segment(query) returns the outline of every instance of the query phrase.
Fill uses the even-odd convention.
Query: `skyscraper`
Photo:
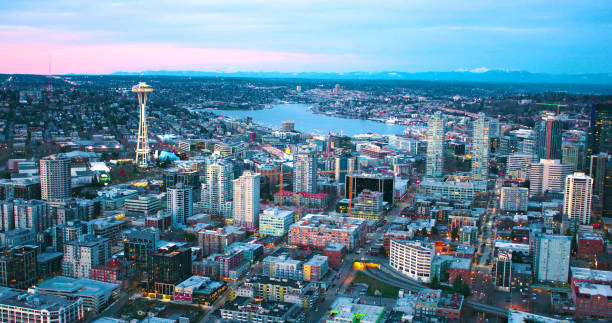
[[[542,116],[541,120],[536,125],[536,153],[539,158],[544,159],[562,159],[562,121],[555,115],[549,113]]]
[[[202,188],[202,201],[204,206],[212,217],[232,218],[232,214],[231,201],[233,193],[232,185],[232,181],[234,177],[234,172],[232,163],[227,160],[221,159],[217,159],[211,161],[206,168],[206,180]]]
[[[67,157],[61,154],[57,154],[41,158],[40,163],[41,198],[44,200],[63,199],[68,199],[72,197],[71,186],[71,160]]]
[[[488,177],[489,156],[490,142],[490,119],[486,117],[483,113],[479,113],[477,118],[474,123],[472,142],[471,160],[472,162],[472,179],[478,181],[486,181]]]
[[[438,111],[430,117],[428,124],[427,149],[427,156],[426,175],[430,177],[442,177],[444,173],[444,150],[445,128],[445,117]]]
[[[593,104],[591,111],[591,118],[589,132],[589,145],[587,155],[596,154],[603,152],[606,153],[612,153],[612,136],[610,135],[612,132],[612,104],[608,103],[606,104]]]
[[[604,184],[602,196],[601,201],[602,199],[602,216],[609,219],[612,218],[612,160],[606,164],[605,171]]]
[[[607,165],[611,158],[610,154],[599,152],[601,153],[590,155],[589,171],[589,175],[593,180],[593,194],[597,195],[601,195],[603,192]]]
[[[186,219],[193,215],[193,192],[191,187],[187,187],[182,183],[178,183],[175,187],[167,189],[167,209],[172,215],[172,219],[173,225],[183,225],[186,223]]]
[[[562,163],[567,164],[572,164],[575,171],[582,171],[584,164],[584,146],[580,144],[572,144],[564,143],[562,147]]]
[[[335,158],[335,181],[339,183],[344,183],[347,173],[346,171],[357,171],[357,165],[355,157],[344,156],[340,156]]]
[[[565,215],[567,215],[570,220],[575,219],[581,224],[590,224],[593,181],[591,177],[587,176],[583,173],[575,173],[566,177],[565,182],[564,200],[563,211]]]
[[[534,276],[534,282],[539,283],[543,282],[550,283],[567,283],[569,272],[571,244],[571,237],[559,235],[547,235],[536,232],[534,244],[534,268],[533,272]]]
[[[245,171],[241,176],[233,181],[233,225],[247,230],[252,232],[256,230],[259,223],[260,201],[260,174],[248,171]]]
[[[316,155],[312,152],[300,152],[294,156],[293,183],[293,192],[300,192],[317,193],[317,160]]]

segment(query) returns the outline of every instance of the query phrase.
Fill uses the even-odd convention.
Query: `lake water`
[[[250,117],[254,120],[266,126],[277,129],[281,127],[282,121],[291,120],[295,121],[295,129],[301,132],[316,134],[327,134],[330,132],[351,136],[359,134],[376,133],[381,135],[388,134],[402,134],[405,129],[405,126],[384,123],[366,120],[354,119],[348,119],[313,113],[306,104],[278,104],[269,109],[257,110],[208,110],[218,115],[236,118],[241,118]]]

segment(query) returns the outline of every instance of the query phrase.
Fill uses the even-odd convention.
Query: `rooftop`
[[[597,284],[593,284],[584,282],[580,282],[575,284],[578,293],[583,294],[594,296],[595,295],[599,295],[607,297],[612,297],[612,289],[609,285]]]
[[[509,309],[508,323],[522,323],[532,321],[530,322],[545,323],[572,323],[568,320],[561,320],[548,317],[534,314],[525,312],[518,311],[513,309]]]
[[[306,262],[305,265],[314,266],[320,266],[328,261],[328,257],[326,256],[318,255],[314,255],[311,259]]]
[[[593,240],[602,241],[603,243],[603,238],[601,234],[597,233],[589,232],[578,232],[577,235],[577,239],[589,240]]]
[[[612,271],[594,270],[594,269],[578,267],[571,267],[571,272],[573,280],[574,279],[587,280],[592,281],[607,282],[612,283]]]
[[[73,278],[62,276],[57,276],[36,285],[36,289],[43,291],[47,290],[52,291],[59,291],[63,293],[70,293],[71,295],[88,297],[111,293],[114,290],[119,288],[119,285],[83,278]]]
[[[69,300],[68,298],[61,296],[32,293],[27,293],[24,291],[12,289],[4,287],[0,287],[0,304],[20,307],[38,310],[42,310],[57,311],[62,307],[74,304],[77,300]]]
[[[226,303],[220,310],[239,311],[244,311],[261,314],[272,315],[279,317],[283,317],[290,312],[296,310],[297,306],[294,304],[282,302],[261,302],[253,300],[243,297],[237,297],[232,301]]]
[[[360,322],[377,322],[380,316],[382,316],[384,312],[384,307],[371,305],[359,304],[355,303],[356,299],[345,297],[338,297],[331,306],[330,316],[336,319],[350,322],[354,321],[354,318],[358,316]]]

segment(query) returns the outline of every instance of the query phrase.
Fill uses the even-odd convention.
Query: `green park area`
[[[358,283],[363,283],[368,285],[368,288],[366,292],[366,296],[380,296],[386,298],[397,298],[398,293],[400,288],[393,286],[375,279],[371,277],[360,271],[356,273],[355,279],[352,282],[353,284]],[[376,293],[377,289],[381,294]]]

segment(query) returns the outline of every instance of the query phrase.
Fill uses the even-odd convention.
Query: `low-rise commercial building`
[[[85,311],[90,311],[99,312],[111,304],[113,300],[119,292],[119,285],[83,278],[73,278],[62,276],[57,276],[35,286],[34,289],[40,294],[64,296],[70,300],[82,299]]]
[[[324,249],[330,243],[337,243],[345,245],[348,250],[353,250],[362,242],[365,237],[366,231],[366,223],[364,219],[337,216],[309,214],[292,225],[289,232],[289,243],[295,245],[306,248],[311,248]]]
[[[79,298],[75,299],[70,299],[60,296],[35,293],[25,293],[25,291],[6,288],[0,288],[0,320],[3,322],[43,322],[64,323],[79,322],[83,320],[84,314],[83,300]]]

